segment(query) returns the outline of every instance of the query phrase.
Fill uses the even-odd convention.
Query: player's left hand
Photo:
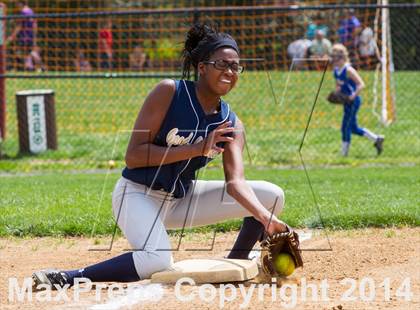
[[[235,131],[235,127],[231,127],[231,122],[227,121],[220,125],[207,136],[201,143],[197,144],[201,149],[202,156],[210,157],[210,158],[214,157],[218,154],[222,153],[224,150],[224,148],[217,146],[217,143],[222,142],[233,142],[234,138],[226,135],[231,134]]]

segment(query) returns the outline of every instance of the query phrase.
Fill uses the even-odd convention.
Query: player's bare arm
[[[365,85],[362,79],[358,73],[353,67],[349,66],[347,70],[348,77],[355,82],[356,86],[356,90],[354,92],[350,97],[351,100],[355,100],[353,99],[358,96],[363,88],[365,87]]]
[[[169,79],[165,79],[158,84],[147,97],[137,117],[130,139],[125,156],[125,161],[129,169],[148,166],[157,166],[162,164],[166,164],[190,158],[194,156],[198,156],[198,152],[193,154],[195,148],[190,145],[185,145],[174,148],[169,148],[156,145],[153,142],[158,131],[169,108],[173,96],[175,92],[175,82]]]
[[[340,92],[341,88],[340,84],[337,82],[336,81],[336,86],[335,90],[336,92]]]
[[[245,180],[243,161],[243,151],[245,144],[245,133],[243,125],[241,121],[237,118],[234,135],[234,140],[231,142],[226,144],[224,153],[223,154],[223,160],[225,179],[227,186],[227,193],[231,196],[240,204],[245,208],[259,221],[263,224],[266,230],[270,235],[276,232],[285,231],[286,229],[285,224],[278,220],[276,216],[271,214],[260,202],[252,189]]]

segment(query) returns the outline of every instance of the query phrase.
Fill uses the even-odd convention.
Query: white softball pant
[[[154,273],[168,268],[173,263],[170,243],[166,229],[187,228],[217,223],[225,220],[252,216],[249,211],[240,205],[225,191],[225,181],[207,181],[199,180],[192,184],[185,198],[178,199],[171,197],[167,197],[165,192],[157,190],[151,190],[145,186],[121,177],[118,181],[113,192],[112,201],[113,214],[118,225],[128,240],[134,252],[133,257],[137,273],[141,279],[149,278]],[[284,191],[276,185],[265,181],[247,181],[264,207],[276,216],[282,210],[284,203]]]

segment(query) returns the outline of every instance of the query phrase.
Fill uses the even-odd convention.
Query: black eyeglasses
[[[212,64],[217,70],[224,71],[228,69],[229,68],[231,69],[233,73],[239,74],[243,72],[244,68],[244,67],[235,62],[229,62],[225,60],[216,60],[214,61],[203,61],[204,64]]]

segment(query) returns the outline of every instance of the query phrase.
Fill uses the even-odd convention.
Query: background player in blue
[[[183,56],[183,78],[189,78],[191,67],[199,74],[198,82],[163,80],[148,95],[137,117],[126,153],[126,167],[115,187],[112,199],[113,216],[132,247],[133,251],[81,269],[62,271],[52,269],[35,272],[33,276],[35,284],[60,285],[73,284],[75,278],[84,277],[92,281],[129,282],[148,278],[154,273],[168,268],[172,263],[171,247],[166,229],[206,225],[234,218],[245,217],[237,239],[227,258],[246,258],[254,245],[265,233],[271,234],[287,230],[286,225],[275,216],[283,209],[284,193],[279,186],[263,181],[245,181],[242,154],[245,140],[243,124],[230,109],[229,105],[221,98],[234,88],[243,69],[239,63],[239,49],[234,39],[227,34],[221,33],[210,26],[198,24],[192,27],[187,34]],[[199,168],[204,166],[215,156],[222,153],[225,181],[212,181],[196,180],[195,174]]]
[[[372,141],[378,155],[380,155],[383,149],[383,145],[384,137],[374,133],[365,128],[358,127],[357,120],[357,116],[361,103],[360,91],[366,86],[356,70],[350,65],[348,55],[347,48],[341,44],[334,44],[332,50],[332,61],[334,68],[334,77],[336,81],[336,91],[344,93],[350,97],[351,103],[347,104],[344,104],[344,113],[341,126],[342,140],[342,156],[348,156],[351,140],[351,135],[354,134],[365,137]]]

